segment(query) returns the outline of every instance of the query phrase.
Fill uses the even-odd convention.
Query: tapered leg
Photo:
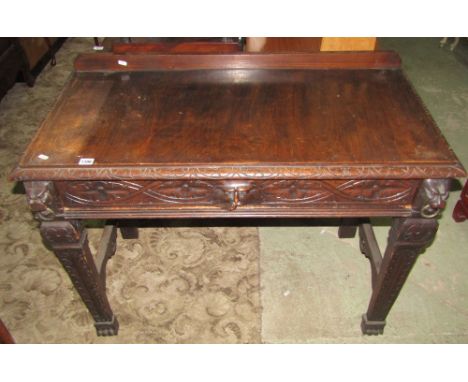
[[[363,334],[382,334],[385,324],[385,320],[407,278],[417,258],[432,241],[437,231],[438,225],[436,219],[416,218],[395,218],[389,234],[388,245],[377,277],[367,312],[363,317],[361,326]]]
[[[88,243],[87,233],[82,224],[78,221],[44,221],[41,225],[41,233],[45,242],[54,252],[69,275],[75,287],[94,319],[97,332],[98,335],[117,335],[119,324],[111,309],[106,295],[105,284],[105,279],[100,277],[100,272],[105,272],[105,268],[100,266],[100,271],[96,266],[95,261],[90,251]]]
[[[351,238],[355,237],[358,225],[359,225],[360,221],[359,219],[351,218],[343,218],[345,219],[341,219],[340,224],[338,231],[338,237],[341,238]]]
[[[138,231],[138,227],[126,226],[120,226],[120,231],[123,239],[138,239],[139,235]]]

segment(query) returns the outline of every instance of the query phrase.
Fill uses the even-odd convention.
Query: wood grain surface
[[[113,53],[120,54],[135,54],[158,53],[218,53],[229,53],[242,51],[242,45],[238,42],[191,42],[169,43],[160,42],[158,43],[119,43],[113,44],[112,49]]]
[[[306,70],[268,69],[157,70],[144,72],[79,72],[74,75],[53,111],[45,121],[12,177],[16,179],[106,179],[117,177],[139,179],[184,178],[359,178],[390,179],[464,176],[465,172],[401,70]],[[80,158],[91,158],[95,161],[89,166],[79,165]]]
[[[290,52],[276,53],[231,53],[221,54],[217,53],[211,54],[136,54],[132,55],[108,53],[90,54],[81,54],[75,61],[75,71],[96,71],[100,72],[109,71],[146,71],[166,69],[176,70],[230,69],[379,69],[400,68],[401,60],[397,53],[390,51],[378,51],[376,52],[324,52],[294,53]],[[123,60],[125,64],[121,65]]]

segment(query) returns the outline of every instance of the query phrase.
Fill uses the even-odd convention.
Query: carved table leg
[[[414,218],[395,218],[389,234],[388,245],[376,279],[375,284],[367,312],[363,317],[361,327],[363,334],[382,334],[385,326],[385,320],[389,312],[408,276],[418,256],[432,241],[437,231],[438,225],[436,219]]]
[[[88,243],[87,233],[80,221],[43,221],[40,230],[45,242],[54,252],[69,275],[76,289],[89,310],[95,321],[95,325],[98,335],[117,335],[119,324],[111,309],[106,295],[105,286],[105,281],[101,277],[89,248]],[[100,267],[101,272],[106,270]]]

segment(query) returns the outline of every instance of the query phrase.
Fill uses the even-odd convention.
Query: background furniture
[[[121,54],[154,53],[225,53],[240,52],[243,48],[240,41],[229,41],[225,42],[219,41],[183,41],[179,42],[163,42],[119,43],[114,43],[112,49],[113,52],[117,54]]]
[[[20,73],[24,79],[25,78],[27,83],[32,85],[33,81],[29,73],[29,69],[26,56],[17,38],[0,38],[0,100],[14,84]]]
[[[33,86],[35,79],[49,61],[55,66],[55,54],[66,39],[62,38],[34,37],[28,38],[23,37],[19,38],[0,38],[0,99],[4,96],[9,89],[13,86],[16,81],[26,82],[28,86]]]
[[[258,38],[254,37],[240,38],[227,37],[227,38],[160,38],[129,38],[128,41],[122,41],[122,38],[111,38],[105,39],[102,43],[104,50],[120,53],[170,52],[175,53],[207,53],[211,52],[226,53],[238,51],[257,52],[307,52],[330,51],[370,51],[376,49],[376,37],[356,38],[347,38],[316,37],[298,38],[272,37]],[[95,38],[95,44],[100,45],[99,39]]]
[[[55,65],[55,54],[67,38],[43,37],[20,37],[18,39],[20,44],[26,55],[29,73],[33,80],[37,77],[44,67],[50,60],[51,65]]]
[[[244,46],[245,40],[241,38],[225,37],[191,37],[187,38],[179,37],[154,37],[138,38],[133,37],[131,38],[106,38],[100,43],[98,38],[95,38],[95,45],[102,46],[104,51],[111,51],[118,54],[131,53],[137,54],[140,53],[229,53],[242,51]]]
[[[376,49],[376,37],[362,38],[353,38],[343,37],[339,38],[325,37],[290,38],[280,37],[248,37],[246,40],[246,51],[253,52],[283,52],[287,51],[292,52],[307,52],[330,51],[367,51]]]
[[[468,181],[467,181],[461,193],[460,198],[455,207],[452,215],[454,220],[457,222],[462,222],[468,219]]]

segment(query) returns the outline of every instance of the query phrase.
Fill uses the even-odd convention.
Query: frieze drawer
[[[181,211],[194,209],[236,213],[243,211],[265,210],[282,208],[308,210],[317,208],[322,209],[345,208],[369,210],[373,208],[402,209],[409,209],[420,182],[416,180],[243,180],[208,181],[202,180],[115,181],[107,180],[105,181],[56,181],[55,186],[65,211],[82,210],[105,210],[109,208],[123,210],[174,210]]]

